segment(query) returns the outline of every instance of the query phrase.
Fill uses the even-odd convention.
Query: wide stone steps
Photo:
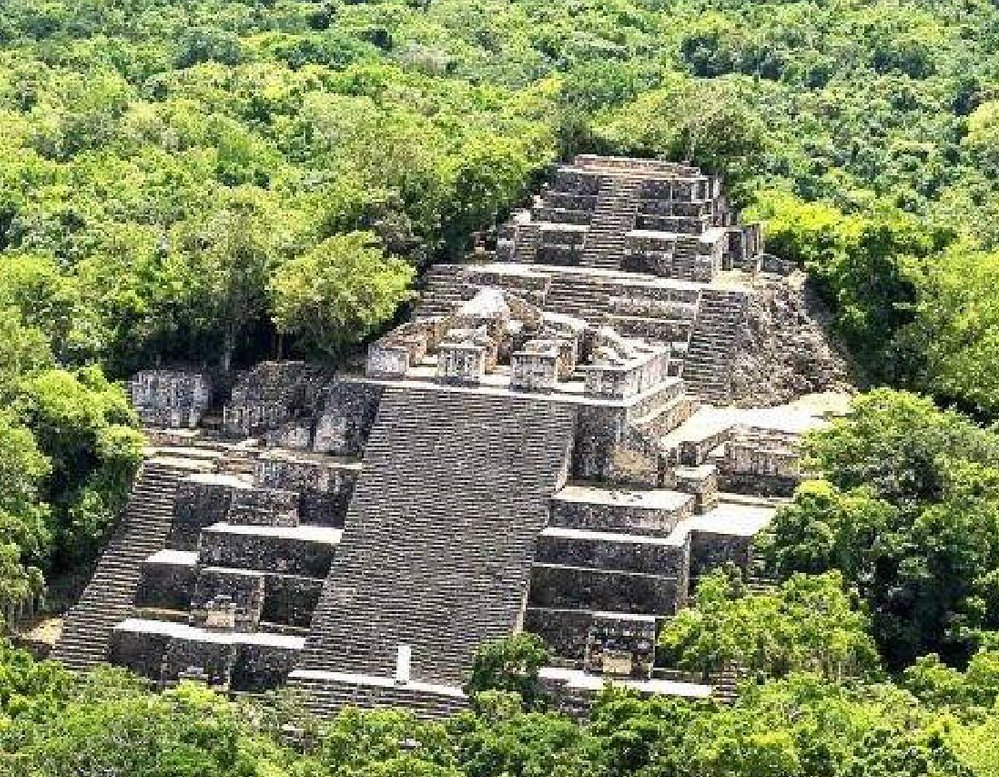
[[[638,194],[640,183],[634,180],[628,180],[617,177],[609,177],[603,185],[592,216],[581,262],[582,266],[606,269],[619,269],[623,257],[626,233],[634,228],[637,215]]]
[[[548,501],[568,453],[572,427],[572,409],[529,399],[452,392],[442,389],[390,388],[384,397],[365,453],[365,466],[348,513],[343,541],[314,617],[312,630],[300,663],[302,669],[391,676],[398,644],[412,645],[414,678],[461,684],[477,643],[508,634],[516,622],[527,587],[534,540],[544,524]]]
[[[433,266],[427,273],[422,281],[424,287],[417,304],[415,313],[416,317],[424,317],[450,314],[456,306],[468,299],[468,291],[462,277],[462,266],[452,264],[439,264]]]
[[[536,224],[526,224],[521,226],[514,252],[513,261],[522,264],[530,264],[534,262],[537,256],[538,250],[541,244],[541,235],[539,226]]]
[[[193,460],[186,464],[174,459],[168,463],[152,458],[143,464],[131,491],[125,512],[78,603],[70,609],[65,619],[61,636],[51,656],[75,670],[86,670],[105,660],[111,633],[115,625],[130,614],[140,577],[140,565],[144,559],[165,546],[172,519],[173,500],[180,480],[193,472],[204,471],[212,466],[211,460]]]

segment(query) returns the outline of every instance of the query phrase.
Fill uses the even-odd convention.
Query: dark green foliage
[[[470,677],[465,690],[474,700],[478,695],[489,692],[517,693],[525,711],[543,709],[547,701],[547,694],[539,679],[539,670],[550,661],[550,652],[542,639],[530,633],[519,633],[506,639],[484,644],[477,649]],[[496,697],[490,697],[489,702],[494,703]]]
[[[813,465],[826,480],[802,485],[791,505],[781,511],[760,544],[774,571],[785,577],[797,571],[818,573],[837,568],[866,601],[872,620],[873,633],[890,667],[903,667],[923,653],[938,652],[952,662],[965,661],[977,643],[999,628],[999,436],[957,414],[936,409],[930,401],[908,394],[883,390],[857,398],[851,415],[812,437],[806,446]]]

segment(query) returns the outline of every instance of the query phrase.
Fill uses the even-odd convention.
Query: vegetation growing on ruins
[[[396,777],[498,777],[502,775],[574,775],[684,777],[793,777],[811,775],[926,775],[963,777],[996,774],[995,738],[999,732],[994,711],[998,660],[996,652],[979,653],[965,672],[955,671],[927,658],[908,671],[900,683],[835,683],[804,671],[748,688],[733,707],[661,697],[644,701],[622,692],[604,692],[587,724],[543,711],[523,712],[518,705],[493,705],[437,723],[420,723],[407,711],[348,711],[320,726],[301,719],[285,704],[270,708],[226,701],[207,689],[186,683],[160,694],[150,694],[120,671],[100,671],[78,680],[53,663],[36,663],[25,654],[5,649],[0,656],[0,770],[5,774],[56,777],[73,774],[108,774],[150,777],[277,777]],[[289,724],[312,743],[307,753],[288,745]]]
[[[751,593],[724,571],[702,580],[694,607],[676,619],[661,638],[683,666],[707,672],[737,660],[752,671],[734,706],[606,693],[585,724],[550,713],[534,680],[544,652],[527,638],[484,648],[469,684],[476,710],[441,724],[421,724],[405,712],[346,713],[319,728],[285,698],[265,707],[232,703],[192,684],[155,695],[120,671],[77,677],[7,647],[0,648],[0,773],[18,775],[488,777],[504,775],[711,776],[999,775],[999,432],[986,426],[999,418],[999,8],[985,0],[343,0],[6,0],[0,14],[0,607],[34,600],[49,573],[89,562],[114,523],[143,450],[135,419],[115,379],[156,362],[193,361],[224,370],[278,352],[335,359],[391,321],[420,270],[470,249],[473,233],[489,229],[561,158],[584,151],[684,158],[725,176],[739,203],[768,223],[769,251],[806,269],[867,382],[932,396],[881,389],[857,399],[852,415],[811,438],[807,448],[817,475],[780,514],[759,548],[781,584],[771,593]],[[288,743],[288,724],[304,731],[305,753]]]

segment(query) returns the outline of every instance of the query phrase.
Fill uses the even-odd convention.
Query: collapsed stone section
[[[535,538],[546,522],[548,497],[566,476],[573,425],[573,407],[523,398],[427,387],[387,388],[365,454],[365,467],[348,514],[342,546],[326,584],[300,666],[303,671],[393,677],[400,645],[411,649],[411,678],[416,682],[461,685],[470,666],[474,649],[484,641],[505,636],[517,627],[526,593]]]

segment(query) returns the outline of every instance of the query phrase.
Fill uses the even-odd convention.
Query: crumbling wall
[[[736,404],[747,406],[770,406],[785,403],[803,395],[831,391],[850,391],[849,366],[845,352],[829,335],[829,312],[806,283],[804,273],[795,272],[785,277],[761,275],[749,300],[747,314],[740,336],[740,344],[733,369],[733,398]]]

